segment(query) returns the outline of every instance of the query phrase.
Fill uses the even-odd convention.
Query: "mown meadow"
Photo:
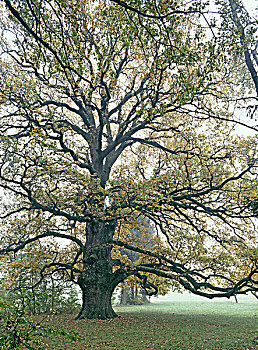
[[[116,311],[120,317],[116,319],[107,321],[91,320],[75,321],[72,315],[60,315],[44,317],[43,322],[54,328],[62,327],[67,331],[74,331],[80,334],[82,341],[75,341],[64,339],[60,336],[45,338],[41,346],[46,350],[57,349],[62,350],[79,349],[129,349],[141,350],[145,349],[188,350],[213,350],[217,349],[226,350],[253,350],[258,349],[258,304],[256,298],[246,297],[239,298],[238,304],[233,300],[219,300],[211,301],[193,296],[172,294],[172,295],[154,300],[150,305],[116,307]]]

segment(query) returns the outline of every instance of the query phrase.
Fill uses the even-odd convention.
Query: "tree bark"
[[[112,307],[111,300],[112,294],[116,285],[113,275],[111,257],[111,244],[116,225],[115,221],[105,222],[94,220],[86,226],[86,247],[83,264],[83,271],[78,280],[78,284],[82,291],[82,307],[76,319],[104,319],[113,318],[117,316]]]
[[[111,300],[113,291],[108,280],[106,284],[106,279],[102,277],[103,278],[98,279],[98,277],[93,276],[93,278],[85,278],[80,286],[82,290],[82,306],[80,311],[76,319],[104,319],[102,320],[113,318],[117,316],[115,312],[112,307]]]

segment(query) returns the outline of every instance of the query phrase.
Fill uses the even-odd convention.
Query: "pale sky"
[[[243,3],[246,7],[250,14],[250,15],[258,17],[257,16],[258,9],[257,11],[258,5],[258,0],[243,0]],[[255,14],[256,11],[256,16]]]

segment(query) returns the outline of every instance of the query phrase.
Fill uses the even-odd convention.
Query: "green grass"
[[[205,299],[182,295],[173,295],[148,305],[140,306],[117,307],[116,311],[121,317],[114,320],[104,321],[91,320],[81,321],[75,321],[69,316],[56,316],[51,320],[45,322],[53,322],[54,326],[74,330],[80,333],[84,340],[80,343],[72,342],[58,338],[52,341],[48,339],[44,345],[44,350],[51,349],[78,349],[118,349],[136,349],[141,350],[145,349],[188,350],[200,349],[207,350],[223,349],[227,350],[250,349],[248,350],[258,349],[258,302],[253,298],[240,298],[238,305],[233,301],[209,301]]]

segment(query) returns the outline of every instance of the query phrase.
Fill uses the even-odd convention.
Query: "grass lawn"
[[[240,298],[238,305],[233,301],[212,301],[188,295],[171,295],[171,296],[159,299],[148,305],[138,306],[117,307],[116,311],[121,317],[114,320],[102,321],[91,320],[79,321],[74,321],[71,316],[56,316],[44,322],[53,322],[54,327],[62,327],[68,331],[72,329],[81,334],[83,338],[82,342],[72,342],[57,336],[53,340],[47,339],[43,346],[44,350],[51,349],[67,350],[72,349],[129,349],[157,349],[186,350],[201,349],[205,350],[218,349],[235,350],[244,349],[248,350],[258,349],[258,302],[253,298]]]

